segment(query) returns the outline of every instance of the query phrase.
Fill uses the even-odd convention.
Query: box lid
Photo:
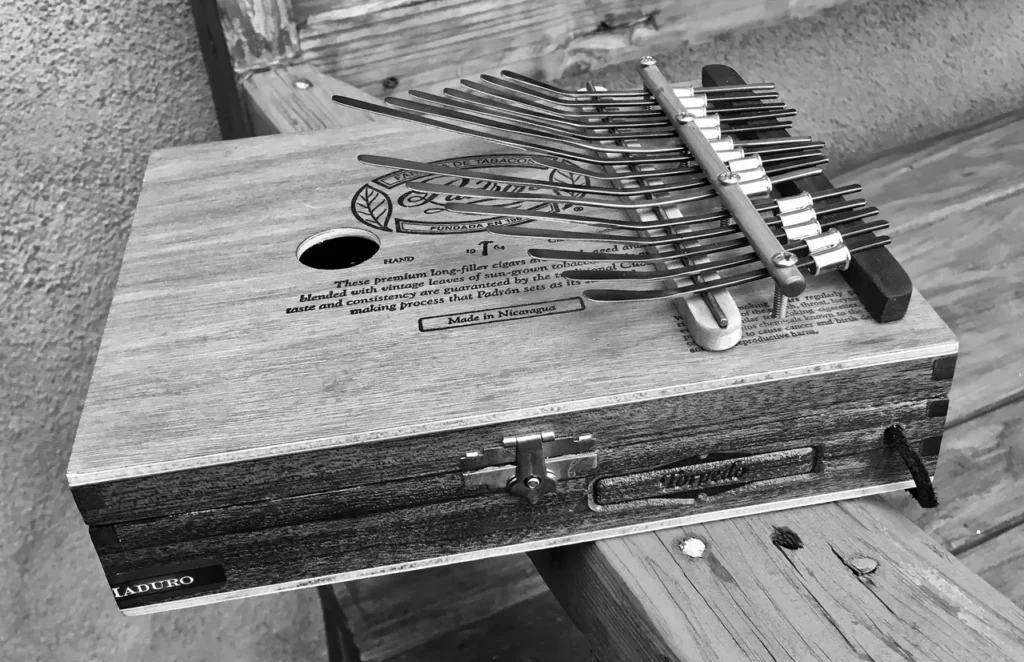
[[[485,219],[445,213],[440,197],[408,191],[402,184],[418,173],[371,168],[356,162],[357,153],[378,154],[471,168],[502,168],[520,175],[546,178],[551,172],[487,143],[405,125],[378,123],[372,127],[314,132],[208,144],[155,152],[150,161],[68,471],[68,481],[78,494],[87,486],[222,466],[221,481],[244,475],[245,463],[544,415],[888,361],[955,352],[955,338],[917,293],[905,320],[883,326],[872,321],[838,274],[814,280],[784,323],[772,322],[763,313],[771,299],[771,285],[761,282],[734,291],[748,321],[743,344],[724,353],[699,352],[677,321],[671,303],[592,304],[581,297],[585,285],[563,281],[559,264],[530,260],[525,250],[538,244],[488,234]],[[296,258],[300,244],[317,233],[337,229],[373,234],[380,251],[358,266],[334,270],[311,269]],[[202,506],[202,491],[183,497],[182,508]],[[416,472],[417,456],[388,458]],[[318,491],[316,475],[295,490]],[[611,246],[628,258],[629,246]]]

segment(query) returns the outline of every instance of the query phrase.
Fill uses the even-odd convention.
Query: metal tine
[[[519,99],[510,94],[504,94],[499,90],[486,90],[473,82],[465,80],[461,82],[467,86],[504,99],[525,105],[545,119],[554,118],[564,119],[574,118],[574,125],[581,127],[593,127],[593,119],[602,119],[602,128],[611,129],[653,127],[663,127],[667,121],[663,115],[655,112],[631,116],[628,122],[617,122],[624,116],[613,114],[607,111],[600,113],[564,113],[535,102]],[[735,133],[762,130],[792,128],[792,122],[779,120],[774,124],[747,125],[740,128],[726,128],[727,124],[723,124],[722,133]],[[444,89],[445,94],[465,100],[465,92],[456,97],[456,90]],[[750,121],[745,118],[727,118],[722,122],[735,121]],[[642,121],[644,117],[659,119]],[[476,97],[470,97],[477,101]]]
[[[866,201],[858,199],[845,201],[832,205],[825,205],[816,209],[816,213],[826,222],[824,217],[855,212],[846,216],[847,220],[855,220],[872,216],[878,213],[878,208],[866,206]],[[603,227],[639,230],[674,228],[677,227],[668,223],[670,219],[639,224],[629,220],[604,222],[604,219],[594,219],[589,223],[582,224]],[[713,228],[693,230],[678,234],[686,240],[726,235],[737,231],[736,226],[724,226],[719,225]],[[630,235],[611,235],[600,233],[592,233],[590,240],[604,242],[616,240],[630,244]],[[605,261],[604,254],[593,253],[591,257],[577,259],[588,261]],[[768,226],[780,225],[781,221],[774,217],[765,221]],[[529,228],[521,227],[518,236],[529,236],[525,231]],[[549,249],[529,249],[531,254],[535,251],[545,251]],[[580,233],[576,233],[575,239],[583,239]],[[728,219],[728,214],[723,214],[721,219]],[[544,238],[558,238],[547,234]],[[657,256],[651,256],[652,260],[661,259]],[[544,259],[569,259],[563,257]],[[517,210],[516,217],[523,217]],[[695,225],[698,223],[690,223],[686,225]],[[658,240],[666,237],[657,237]]]
[[[358,160],[365,164],[390,168],[408,170],[427,173],[535,188],[555,190],[578,193],[626,197],[647,194],[665,193],[707,186],[707,180],[702,178],[690,181],[671,183],[653,187],[626,189],[580,185],[516,177],[480,171],[473,171],[388,157],[368,155],[359,155]],[[486,189],[468,189],[458,186],[453,188],[459,191],[473,190],[481,191]],[[410,190],[420,190],[407,184]],[[570,201],[577,198],[561,198]]]
[[[554,114],[542,115],[531,109],[519,108],[501,102],[478,98],[458,90],[445,89],[445,93],[453,98],[446,98],[411,89],[408,94],[413,97],[462,110],[483,113],[504,119],[529,121],[550,128],[554,125],[569,127],[564,130],[580,137],[593,135],[585,132],[586,123],[559,117]],[[625,135],[647,138],[679,138],[669,122],[662,122],[646,122],[636,127],[619,127],[630,129],[642,129],[642,131],[631,132]],[[474,101],[469,101],[464,97],[470,97]]]
[[[717,197],[717,192],[713,189],[708,188],[698,193],[683,195],[677,194],[645,200],[598,200],[584,197],[567,199],[563,196],[548,195],[510,191],[498,191],[433,184],[426,182],[407,182],[406,187],[413,191],[461,197],[555,203],[559,204],[571,202],[575,205],[619,209],[640,209],[666,205],[680,204]],[[821,174],[822,170],[818,167],[803,168],[790,172],[790,166],[783,166],[779,168],[788,171],[770,178],[774,182],[781,182]],[[644,193],[643,188],[628,189],[632,195],[640,195]],[[612,195],[604,189],[594,192],[603,195]],[[701,180],[700,186],[707,187],[707,180]],[[819,159],[819,163],[826,163],[828,159]],[[806,164],[796,164],[801,167]]]
[[[581,117],[593,118],[596,113],[583,110],[577,111],[562,109],[518,96],[500,86],[463,79],[459,82],[465,87],[488,95],[544,110],[549,113],[555,113],[560,116]],[[599,113],[603,119],[612,120],[626,118],[632,119],[643,118],[659,118],[664,121],[663,111],[656,106],[654,110],[634,110],[626,111],[604,110]],[[753,98],[758,100],[779,99],[778,93],[766,93]],[[582,104],[583,108],[588,108],[588,104]],[[500,79],[494,79],[504,83]],[[645,104],[649,107],[653,104]],[[594,107],[592,102],[589,106]]]
[[[677,141],[670,145],[650,147],[639,147],[625,150],[621,147],[604,145],[589,145],[590,139],[583,139],[565,134],[556,129],[538,129],[526,124],[502,122],[443,107],[437,107],[404,99],[388,98],[385,103],[423,115],[434,115],[446,119],[506,132],[513,133],[545,140],[552,140],[578,148],[601,153],[622,153],[626,152],[640,154],[660,154],[677,153],[688,154],[685,148]]]
[[[569,100],[563,99],[556,95],[537,90],[535,87],[520,84],[516,82],[489,75],[484,74],[479,77],[484,82],[558,105],[573,107],[595,107],[602,106],[635,107],[649,108],[658,104],[650,98],[631,98],[611,97],[606,95],[588,100],[579,100],[575,97]]]
[[[605,289],[587,290],[582,293],[587,299],[597,302],[631,302],[661,300],[668,300],[687,294],[694,294],[737,286],[770,277],[764,268],[753,271],[687,286],[654,290],[633,290]],[[853,238],[846,244],[852,254],[884,246],[892,242],[889,236],[866,235]],[[795,266],[802,269],[813,266],[813,259],[805,257],[799,260]]]
[[[710,272],[722,270],[759,262],[758,257],[751,250],[742,253],[703,263],[665,270],[643,271],[581,270],[568,270],[561,272],[560,276],[571,280],[590,281],[613,281],[617,280],[636,281],[659,281],[677,278],[699,276]],[[889,227],[888,223],[884,221],[865,223],[862,227],[850,229],[840,233],[843,237],[844,241],[860,235],[880,231]],[[782,245],[785,250],[796,253],[801,253],[807,250],[805,242],[798,241]],[[673,254],[665,254],[668,258],[680,256]],[[622,261],[624,257],[620,254],[617,260]],[[631,259],[628,261],[640,261]]]
[[[367,112],[437,128],[485,140],[494,143],[573,160],[596,164],[623,165],[647,165],[661,163],[677,163],[687,159],[677,153],[670,155],[647,155],[641,158],[625,157],[615,157],[599,158],[586,154],[577,153],[510,137],[499,136],[489,132],[480,131],[395,108],[338,95],[334,95],[332,99],[335,103]],[[776,124],[777,128],[787,123]]]
[[[546,220],[611,227],[618,227],[634,229],[654,229],[726,220],[730,217],[728,212],[722,209],[695,216],[686,216],[678,218],[646,222],[639,224],[629,220],[615,219],[604,219],[587,216],[518,208],[515,216],[535,220]],[[476,203],[455,203],[451,202],[446,204],[446,210],[475,215],[494,216],[495,206]],[[855,184],[825,190],[812,194],[812,202],[817,202],[859,193],[863,189]],[[755,204],[755,208],[762,213],[771,213],[778,209],[777,202],[772,200],[765,203]],[[867,204],[862,200],[852,200],[847,202],[854,208]],[[509,226],[491,226],[489,231],[496,233]],[[653,176],[649,172],[644,175]]]
[[[641,195],[664,193],[707,187],[709,183],[705,176],[681,182],[670,182],[656,186],[621,188],[602,186],[581,185],[517,177],[493,173],[487,173],[394,158],[370,155],[359,155],[358,160],[363,163],[376,166],[416,171],[433,174],[522,186],[535,189],[546,189],[585,194],[605,195],[616,197],[631,197]],[[796,168],[804,168],[808,165],[826,163],[827,159],[806,160],[806,153],[792,157],[800,162],[795,164],[783,164],[764,172],[769,175],[783,175],[787,172]],[[446,186],[448,190],[454,188],[460,191],[488,191],[488,189],[481,189],[459,186],[453,187],[428,183],[411,183],[406,185],[411,190],[424,192],[419,188],[420,184],[427,186]],[[478,195],[476,197],[501,198],[501,195]],[[694,174],[699,175],[704,171],[694,167]],[[811,156],[820,156],[820,152],[816,152]]]
[[[732,226],[725,228],[720,227],[681,233],[676,233],[655,237],[644,237],[607,233],[566,231],[518,226],[490,226],[491,231],[500,230],[494,234],[537,239],[550,239],[562,241],[582,241],[602,243],[616,243],[640,246],[659,246],[676,243],[683,240],[705,238],[724,235],[736,234],[736,228]],[[692,248],[676,256],[690,256],[742,247],[748,245],[744,237],[728,240],[729,246],[722,243]],[[822,226],[827,226],[854,221],[877,214],[878,209],[866,206],[865,210],[858,210],[851,213],[836,213],[830,219],[821,220]],[[561,257],[541,258],[540,255],[549,252],[572,253],[578,256],[588,254],[583,251],[557,251],[557,249],[530,249],[529,254],[540,259],[572,259],[572,261],[603,261],[604,258]],[[769,225],[777,226],[781,221],[768,221]],[[651,260],[665,259],[658,256],[649,256]],[[644,261],[642,258],[632,261]]]
[[[661,253],[665,257],[642,255],[635,256],[618,254],[616,261],[643,262],[655,262],[660,260],[678,258],[687,258],[735,250],[745,250],[751,246],[743,237],[705,245]],[[655,271],[609,270],[582,269],[563,274],[567,278],[578,280],[656,280],[664,278],[689,276],[689,273],[677,273],[674,269]],[[593,259],[581,257],[593,254],[583,252],[563,251],[547,249],[534,249],[528,253],[536,259],[582,262],[603,262],[615,257],[599,253],[602,257]],[[860,227],[848,229],[840,234],[852,236],[869,232],[877,232],[889,228],[889,222],[882,220],[864,222]],[[863,220],[861,213],[838,215],[822,223],[822,228],[830,228],[852,222]],[[785,231],[775,231],[775,236],[780,240],[785,239]],[[803,246],[803,242],[794,242],[793,246]],[[682,235],[676,235],[682,240],[689,238]]]
[[[503,120],[517,121],[526,120],[548,131],[567,137],[573,137],[593,142],[607,141],[607,137],[597,135],[583,127],[594,126],[579,122],[569,122],[544,116],[538,116],[532,111],[516,109],[504,104],[499,104],[502,108],[493,107],[482,104],[475,104],[425,93],[412,89],[408,95],[437,105],[465,112],[481,114]],[[678,135],[667,121],[658,126],[636,129],[620,134],[625,138],[666,138],[678,143]],[[761,119],[791,117],[797,114],[795,110],[785,108],[783,103],[755,108],[738,109],[752,114],[749,119]],[[384,101],[402,108],[420,108],[408,100],[391,97]],[[748,121],[748,117],[722,117],[721,121]],[[561,124],[567,128],[551,126],[551,124]]]
[[[582,116],[568,116],[552,111],[542,104],[535,102],[516,98],[509,94],[508,96],[499,96],[500,99],[513,101],[529,109],[529,112],[548,121],[580,127],[592,126],[593,115],[589,121]],[[442,93],[470,104],[492,107],[504,110],[510,109],[525,110],[515,106],[511,106],[503,101],[475,95],[465,91],[451,88],[445,88]],[[649,119],[641,119],[615,122],[615,128],[636,128],[672,126],[663,115]]]
[[[538,156],[532,157],[535,162],[541,165],[570,174],[602,180],[626,180],[630,179],[673,176],[679,174],[688,174],[704,172],[697,165],[684,170],[653,170],[640,173],[619,173],[603,172],[551,158]],[[781,145],[772,151],[762,152],[757,150],[745,152],[749,155],[762,155],[762,164],[769,165],[806,157],[821,156],[821,151],[826,145],[822,142],[808,142],[789,145]],[[807,152],[800,154],[793,154],[789,152]],[[737,140],[736,145],[742,146],[741,142]],[[775,156],[764,156],[767,154]]]
[[[469,170],[396,158],[371,155],[359,155],[357,160],[368,165],[409,170],[468,179],[516,185],[532,188],[549,189],[571,192],[626,197],[644,194],[666,193],[674,191],[705,187],[708,183],[705,177],[701,177],[681,182],[670,182],[654,187],[615,188],[603,186],[577,185],[551,181],[532,179],[474,170]],[[803,153],[790,155],[789,160],[799,160],[797,168],[808,164],[807,157],[820,156],[821,152]],[[775,169],[766,170],[766,174],[776,173],[780,174],[793,168],[786,166],[782,157],[777,157],[774,162],[784,162]],[[697,166],[685,170],[679,169],[678,174],[702,175],[703,171]]]
[[[624,97],[645,97],[653,100],[648,91],[644,88],[634,90],[608,91],[592,91],[582,92],[566,90],[543,82],[512,71],[502,70],[500,75],[523,84],[551,93],[565,96],[571,98],[589,98],[605,96]],[[742,92],[752,92],[760,90],[775,90],[775,84],[769,83],[729,86],[697,87],[693,88],[694,94],[706,94],[710,96],[716,93],[724,94]],[[733,99],[738,97],[729,97]]]

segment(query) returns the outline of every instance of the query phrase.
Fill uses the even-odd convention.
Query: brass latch
[[[469,452],[459,461],[465,487],[485,486],[494,489],[504,489],[514,495],[525,499],[532,504],[537,503],[543,494],[557,491],[557,481],[575,477],[595,468],[597,464],[597,453],[592,451],[595,442],[591,434],[583,435],[575,438],[568,436],[558,437],[553,431],[506,437],[502,441],[501,447]]]

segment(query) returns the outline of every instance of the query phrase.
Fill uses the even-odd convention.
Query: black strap
[[[916,487],[907,491],[919,504],[923,508],[934,508],[938,506],[937,497],[928,472],[919,454],[911,448],[905,435],[902,426],[897,423],[885,429],[884,441],[894,448],[906,465],[915,483]]]

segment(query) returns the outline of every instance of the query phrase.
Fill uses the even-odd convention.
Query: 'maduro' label
[[[164,568],[158,568],[151,571],[128,573],[117,576],[110,587],[118,606],[124,608],[135,606],[164,598],[180,597],[205,589],[217,588],[223,585],[226,579],[222,565],[211,564],[198,567]]]

